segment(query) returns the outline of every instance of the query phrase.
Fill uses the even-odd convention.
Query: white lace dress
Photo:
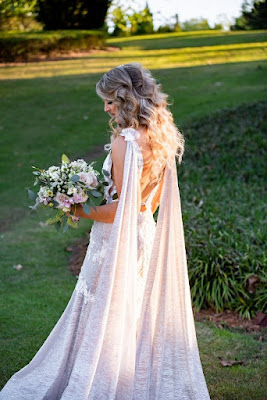
[[[90,235],[90,241],[77,283],[66,309],[50,334],[31,362],[11,377],[0,393],[0,400],[210,400],[199,356],[194,324],[188,278],[179,194],[175,164],[173,168],[167,168],[165,172],[157,224],[155,224],[151,209],[151,204],[156,188],[151,193],[146,203],[146,212],[137,213],[138,189],[143,166],[142,154],[136,142],[139,133],[132,129],[124,129],[121,134],[127,143],[124,165],[122,188],[113,224],[94,222]],[[109,153],[102,167],[110,173],[107,178],[106,199],[110,203],[116,190],[111,178],[111,158]]]
[[[87,251],[75,290],[82,294],[86,303],[94,301],[94,295],[97,284],[97,278],[107,251],[107,247],[112,228],[112,224],[95,221],[91,230],[89,244]],[[155,186],[151,192],[145,203],[141,204],[146,206],[144,211],[139,213],[137,222],[138,224],[138,253],[137,276],[137,288],[136,305],[137,309],[136,316],[137,322],[140,315],[144,289],[151,255],[156,226],[151,207],[153,198],[158,186]],[[111,174],[112,166],[111,152],[110,150],[103,164],[103,170],[107,171],[109,175],[103,174],[104,178],[108,185],[105,188],[104,197],[108,203],[114,202],[113,198],[117,193]],[[138,134],[135,130],[128,129],[122,131],[121,136],[125,137],[126,141],[131,140],[137,153],[137,161],[139,176],[141,178],[143,167],[143,159],[141,151],[135,140]]]

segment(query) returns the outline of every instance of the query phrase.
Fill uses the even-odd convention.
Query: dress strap
[[[139,138],[140,135],[138,131],[132,128],[124,128],[119,134],[120,136],[124,136],[125,140],[128,141],[132,141],[132,142]]]
[[[137,158],[139,174],[141,176],[143,168],[143,156],[140,148],[136,141],[140,136],[139,132],[136,130],[132,128],[124,128],[119,134],[119,136],[123,136],[125,139],[125,141],[130,142],[132,143],[137,153]]]

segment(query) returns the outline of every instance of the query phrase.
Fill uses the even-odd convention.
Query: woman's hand
[[[82,218],[84,217],[83,206],[80,204],[76,204],[71,206],[71,211],[72,215],[74,215],[76,217]]]

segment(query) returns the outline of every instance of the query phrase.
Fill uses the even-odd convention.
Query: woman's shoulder
[[[126,148],[127,144],[123,137],[119,135],[112,141],[111,146],[111,157],[113,161],[113,162],[117,159],[125,158],[124,157],[126,152]]]

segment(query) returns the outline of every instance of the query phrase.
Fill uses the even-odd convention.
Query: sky
[[[156,29],[162,20],[156,12],[160,12],[167,23],[169,18],[177,13],[179,17],[179,21],[183,22],[192,18],[198,18],[200,17],[207,18],[211,26],[220,19],[227,19],[233,22],[233,18],[240,16],[241,12],[241,5],[244,0],[147,0],[148,4],[151,11],[154,17],[154,22]],[[146,0],[132,0],[134,1],[129,1],[135,9],[144,9],[146,2]]]

